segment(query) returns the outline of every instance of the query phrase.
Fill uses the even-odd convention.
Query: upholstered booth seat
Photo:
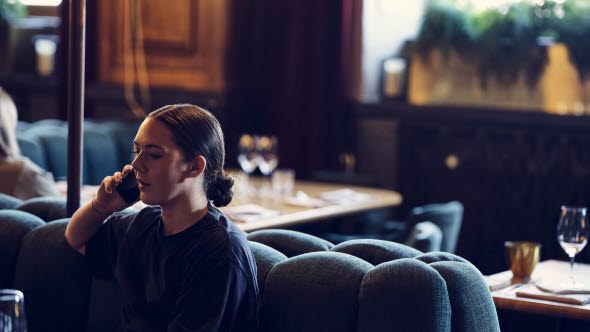
[[[423,221],[430,221],[440,228],[442,233],[441,251],[452,253],[455,253],[462,223],[464,207],[462,203],[457,201],[453,201],[446,203],[437,203],[416,207],[411,211],[408,222],[411,226]]]
[[[19,254],[15,272],[14,288],[21,290],[24,294],[29,331],[85,331],[88,318],[88,310],[90,283],[90,273],[85,258],[68,245],[64,235],[68,219],[62,219],[45,224],[30,231],[23,240]]]
[[[423,252],[433,252],[442,250],[443,233],[441,229],[435,224],[429,221],[423,221],[415,224],[405,242],[405,245],[415,248]]]
[[[125,165],[131,163],[132,159],[133,143],[136,134],[142,121],[129,121],[125,122],[119,121],[106,121],[101,123],[101,129],[115,140],[116,146],[116,151],[121,169]]]
[[[38,217],[47,222],[67,217],[66,202],[66,198],[54,197],[37,197],[26,200],[19,204],[13,207],[13,209],[28,212]]]
[[[360,258],[374,265],[402,258],[412,258],[422,254],[422,252],[413,248],[397,243],[388,241],[369,239],[363,240],[357,239],[359,240],[352,240],[341,243],[332,248],[331,251],[345,253]]]
[[[107,175],[111,175],[116,171],[121,170],[123,166],[119,162],[116,142],[114,137],[109,134],[101,125],[86,122],[84,133],[84,138],[83,155],[86,172],[87,170],[86,184],[95,185],[99,185]]]
[[[388,241],[371,239],[347,241],[332,247],[318,245],[318,238],[291,231],[263,230],[254,235],[270,246],[278,242],[278,250],[294,247],[306,249],[286,260],[278,259],[274,261],[264,284],[262,319],[262,331],[499,331],[498,319],[491,295],[481,273],[468,261],[453,254],[442,252],[423,253],[418,250],[405,245]],[[268,271],[268,263],[263,270]]]
[[[12,288],[15,268],[17,260],[17,256],[21,246],[24,237],[32,230],[37,227],[45,224],[45,222],[39,218],[26,212],[11,210],[0,210],[0,252],[2,257],[0,260],[0,289],[5,288]]]
[[[325,240],[311,235],[290,230],[274,229],[270,229],[268,230],[264,230],[252,232],[247,235],[248,240],[258,242],[274,248],[288,257],[292,257],[298,255],[311,252],[324,251],[328,250],[334,246],[331,242]]]
[[[362,283],[362,290],[359,295],[359,331],[391,331],[391,326],[404,326],[413,331],[453,331],[451,321],[452,313],[448,291],[444,280],[434,269],[423,262],[412,259],[404,258],[380,264],[369,271],[365,276]],[[457,330],[476,330],[462,327]],[[388,283],[395,282],[395,286],[391,287]]]
[[[62,125],[47,123],[34,123],[26,132],[27,135],[32,135],[38,139],[44,151],[45,158],[47,165],[47,170],[51,172],[55,180],[64,180],[67,175],[67,128]]]
[[[359,295],[362,281],[366,273],[374,267],[365,261],[353,256],[336,252],[315,252],[300,255],[279,263],[271,269],[266,281],[261,315],[262,331],[352,331],[356,331],[357,313],[359,308],[357,299]]]
[[[32,134],[25,133],[17,135],[17,142],[19,146],[20,151],[22,155],[27,157],[41,168],[47,170],[48,166],[46,158],[45,151],[39,138]]]
[[[323,233],[318,236],[334,243],[338,243],[355,239],[362,239],[369,238],[399,242],[426,252],[433,251],[442,251],[454,253],[457,245],[463,216],[463,204],[456,201],[445,203],[438,203],[419,206],[412,209],[405,221],[387,221],[381,220],[377,222],[373,221],[369,223],[365,222],[354,234],[346,233]]]
[[[141,121],[117,121],[95,122],[86,120],[84,124],[85,129],[84,135],[82,180],[84,184],[98,185],[105,176],[109,175],[131,162],[132,143]],[[17,139],[22,155],[30,159],[42,168],[52,173],[56,180],[65,180],[67,173],[67,126],[65,121],[54,119],[47,119],[32,123],[18,122]]]
[[[6,194],[0,193],[0,209],[11,209],[20,204],[23,202],[21,199],[11,196]]]
[[[500,331],[491,295],[480,272],[466,260],[449,253],[424,253],[406,246],[381,240],[359,240],[332,246],[302,233],[267,230],[249,236],[261,239],[265,244],[250,240],[257,266],[262,299],[261,318],[261,331],[269,332],[282,331],[339,331]],[[92,278],[85,258],[70,247],[64,237],[67,218],[45,224],[37,219],[34,227],[23,237],[15,267],[13,287],[24,291],[30,332],[45,331],[47,326],[56,331],[121,331],[118,291],[113,281]],[[268,244],[278,244],[292,256],[283,254]],[[285,238],[297,244],[296,250],[292,245],[285,246]],[[0,231],[0,246],[7,235]]]
[[[266,279],[271,269],[277,264],[283,261],[287,260],[287,256],[272,248],[263,244],[253,241],[249,241],[252,250],[254,255],[257,267],[257,278],[261,295],[264,294],[264,288],[266,281]]]

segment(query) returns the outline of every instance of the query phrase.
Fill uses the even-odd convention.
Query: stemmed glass
[[[26,332],[27,329],[26,322],[24,304],[24,297],[21,291],[10,289],[0,289],[0,332]]]
[[[259,136],[256,140],[256,149],[258,153],[259,157],[259,161],[258,165],[261,172],[264,176],[269,178],[274,169],[278,166],[279,161],[278,146],[278,140],[276,136]]]
[[[260,160],[258,165],[262,174],[268,177],[272,172],[278,165],[279,161],[278,148],[278,140],[276,136],[260,136],[256,141],[257,150],[259,155]]]
[[[257,138],[249,134],[243,134],[240,138],[238,145],[238,161],[242,170],[246,174],[245,179],[245,187],[247,193],[250,193],[252,189],[249,178],[250,174],[255,170],[258,165],[260,159],[258,153],[256,144]]]
[[[590,233],[590,226],[586,217],[587,211],[587,207],[575,207],[561,206],[561,213],[557,229],[557,238],[561,246],[570,258],[570,276],[567,284],[563,285],[569,288],[580,288],[584,287],[583,283],[576,281],[573,273],[575,256],[584,248],[587,243],[588,237]]]

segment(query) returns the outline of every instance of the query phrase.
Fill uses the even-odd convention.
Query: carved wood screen
[[[551,127],[537,128],[524,124],[515,126],[495,125],[481,123],[462,123],[456,120],[433,122],[416,120],[402,121],[400,136],[400,190],[407,205],[412,206],[433,202],[442,202],[456,199],[466,205],[457,253],[468,259],[485,273],[492,273],[507,269],[504,251],[504,240],[536,241],[542,244],[542,259],[568,259],[556,240],[556,230],[561,204],[589,206],[590,202],[590,135],[587,131],[576,128]],[[578,254],[577,261],[590,262],[590,249]]]
[[[102,83],[122,84],[131,79],[137,82],[137,72],[141,73],[142,60],[140,53],[133,53],[133,45],[143,44],[147,77],[151,87],[176,88],[195,91],[219,92],[225,88],[227,81],[224,74],[227,43],[228,0],[99,0],[98,5],[98,34],[97,38],[99,57],[98,79]]]

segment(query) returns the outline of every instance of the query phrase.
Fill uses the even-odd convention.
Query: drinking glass
[[[255,170],[258,165],[260,159],[257,151],[256,142],[256,137],[252,135],[248,134],[243,134],[240,138],[238,146],[238,161],[242,170],[246,174],[244,184],[246,188],[245,192],[249,193],[252,189],[250,183],[249,177],[251,173]]]
[[[24,304],[24,297],[21,291],[10,289],[0,289],[0,332],[26,332],[27,329],[26,322]]]
[[[576,207],[562,206],[559,222],[557,228],[557,238],[561,246],[570,258],[570,276],[568,282],[564,286],[568,288],[581,288],[585,286],[580,282],[576,282],[573,272],[575,256],[584,248],[587,243],[588,237],[590,233],[590,226],[586,217],[587,211],[587,207]]]
[[[277,169],[272,173],[271,182],[273,192],[277,198],[286,197],[291,197],[294,186],[295,180],[295,171],[291,169]]]
[[[272,172],[278,165],[279,161],[278,148],[278,140],[276,136],[260,136],[256,141],[256,145],[259,156],[259,163],[258,165],[262,174],[268,177]]]

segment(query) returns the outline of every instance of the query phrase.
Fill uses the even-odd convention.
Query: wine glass
[[[27,329],[26,322],[24,304],[24,297],[21,291],[10,289],[0,289],[0,332],[26,332]]]
[[[240,138],[238,146],[238,161],[241,168],[245,174],[245,190],[248,194],[251,190],[251,187],[249,177],[251,173],[255,170],[258,165],[259,160],[259,156],[257,151],[256,142],[256,137],[249,134],[243,134]]]
[[[279,162],[278,147],[278,140],[276,136],[260,136],[256,141],[257,150],[259,155],[259,163],[258,165],[262,174],[269,177],[273,170],[277,167]]]
[[[586,217],[587,209],[586,207],[577,207],[561,206],[561,213],[557,229],[557,238],[561,246],[570,258],[570,276],[568,282],[564,285],[568,288],[582,288],[584,285],[580,282],[576,282],[573,272],[574,266],[574,259],[577,253],[578,253],[584,248],[587,243],[588,237],[590,233],[590,226]]]
[[[278,150],[278,140],[276,136],[259,136],[256,141],[256,145],[259,156],[259,163],[258,165],[261,172],[266,178],[265,183],[261,189],[261,193],[265,193],[266,190],[270,190],[271,185],[270,176],[273,171],[278,165],[279,161]]]

